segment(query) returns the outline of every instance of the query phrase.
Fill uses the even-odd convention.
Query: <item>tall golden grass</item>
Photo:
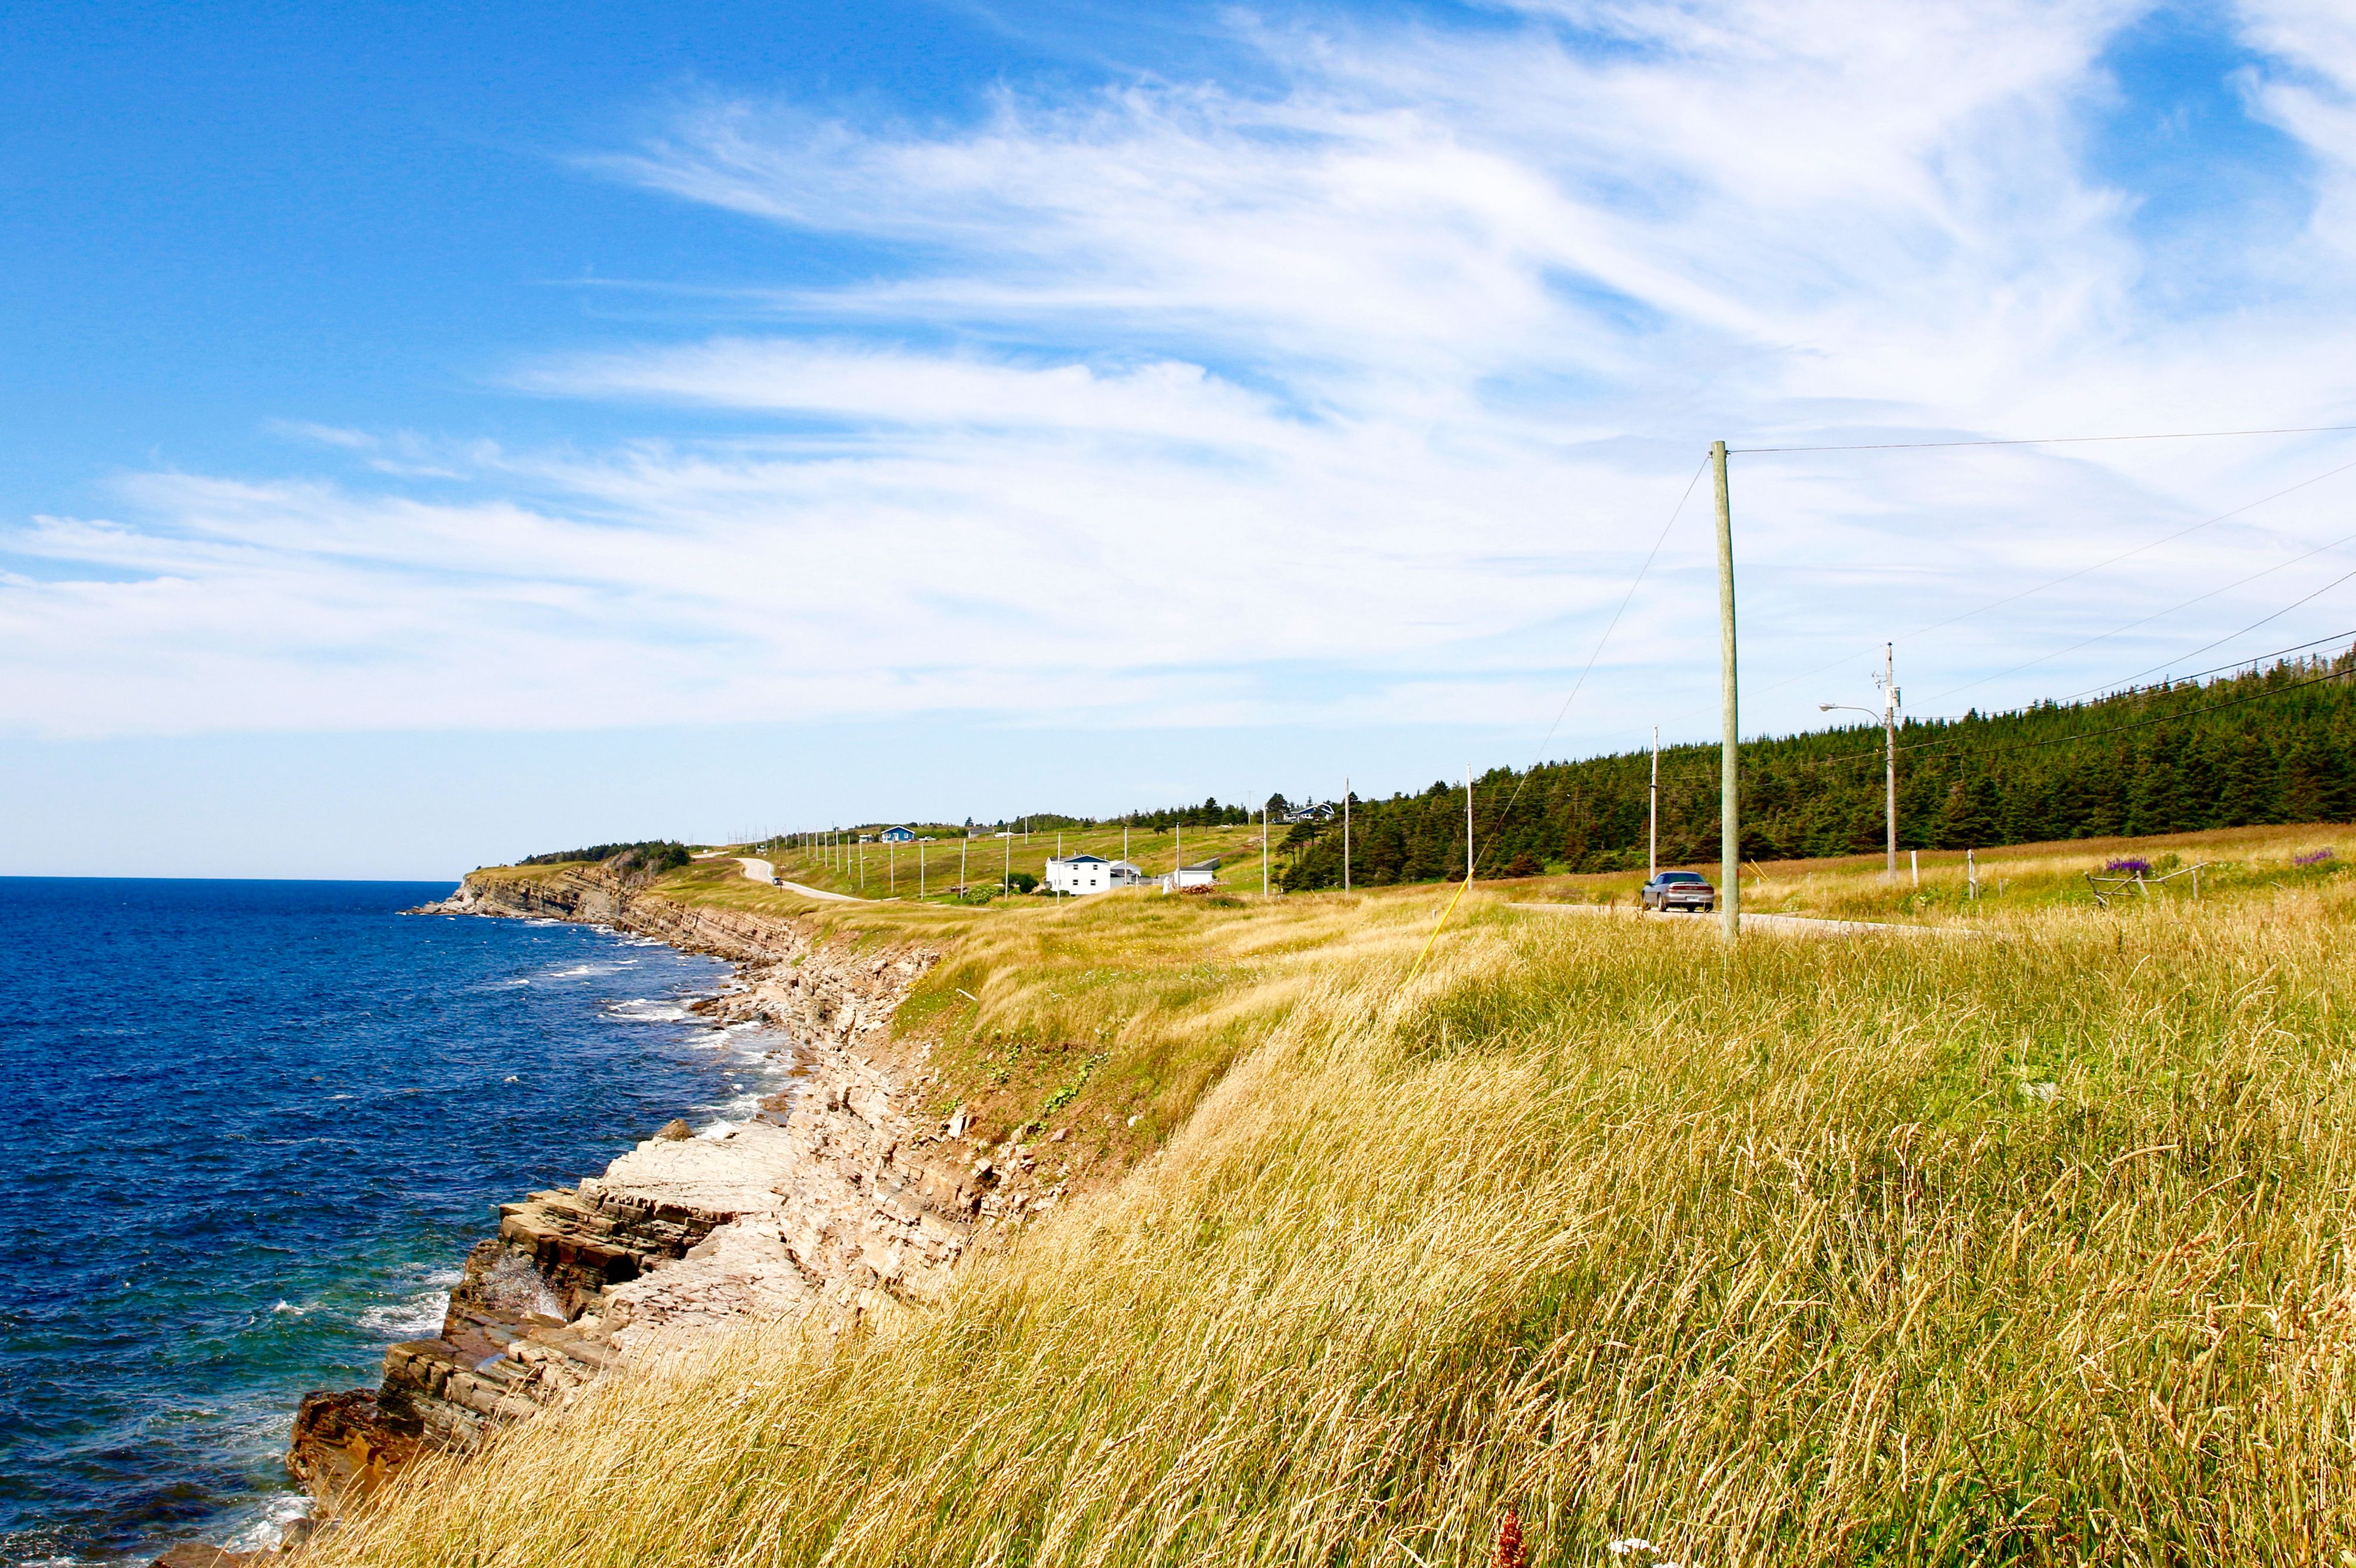
[[[1410,983],[1425,906],[1297,902],[1309,940],[1284,953],[1280,916],[1249,910],[1268,961],[1220,1002],[1254,1022],[1175,1135],[1116,1185],[974,1261],[938,1309],[906,1310],[842,1339],[752,1328],[610,1381],[467,1463],[425,1469],[309,1552],[322,1564],[1478,1563],[1511,1504],[1537,1563],[2333,1563],[2356,1543],[2356,1291],[2349,1197],[2356,1171],[2356,1053],[2350,1049],[2351,906],[2334,883],[2226,902],[2018,912],[1984,920],[1982,940],[1715,941],[1709,924],[1560,919],[1478,901]],[[1115,984],[1054,999],[1064,1028],[1131,1028],[1138,996]],[[1066,935],[1118,966],[1121,916],[1110,905]]]

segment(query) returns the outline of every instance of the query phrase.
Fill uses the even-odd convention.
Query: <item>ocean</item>
[[[728,966],[615,932],[553,922],[400,915],[450,890],[448,884],[0,878],[0,1066],[16,1107],[0,1126],[0,1247],[15,1265],[0,1303],[0,1564],[143,1562],[179,1539],[262,1546],[302,1508],[279,1459],[303,1392],[375,1384],[387,1345],[437,1331],[444,1294],[469,1246],[497,1229],[496,1204],[600,1172],[610,1159],[675,1115],[707,1129],[743,1116],[786,1072],[785,1040],[764,1029],[713,1030],[683,1006],[723,983]]]

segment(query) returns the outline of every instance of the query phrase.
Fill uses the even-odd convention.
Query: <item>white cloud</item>
[[[12,547],[44,569],[0,582],[0,650],[39,679],[12,682],[0,722],[54,734],[262,727],[550,726],[966,708],[1030,717],[1080,708],[1117,723],[1536,721],[1612,609],[1708,439],[2062,432],[2349,422],[2356,392],[2333,325],[2349,303],[2324,216],[2296,254],[2248,259],[2285,285],[2227,315],[2171,316],[2144,298],[2127,198],[2085,165],[2083,123],[2122,5],[1531,6],[1525,27],[1472,33],[1408,25],[1250,32],[1280,90],[1141,81],[1066,102],[1004,96],[984,124],[952,134],[874,133],[775,106],[718,102],[605,168],[676,197],[885,248],[896,260],[865,285],[776,291],[782,327],[546,358],[515,370],[513,391],[646,410],[648,436],[550,450],[289,423],[361,466],[343,480],[141,477],[112,520],[39,520]],[[2331,465],[2319,443],[1745,458],[1737,483],[1755,714],[1771,725],[1811,717],[1817,686],[1778,687],[1799,671],[2196,521]],[[2330,509],[2306,492],[2104,574],[1901,648],[1916,692],[1958,684],[2177,596],[2332,535]],[[1590,692],[1600,719],[1636,725],[1710,692],[1706,485]],[[2349,175],[2348,46],[2327,6],[2247,11],[2251,42],[2282,65],[2253,98],[2308,145],[2326,191]],[[2072,688],[2267,607],[2256,591],[1973,700]],[[683,409],[725,434],[656,436]]]

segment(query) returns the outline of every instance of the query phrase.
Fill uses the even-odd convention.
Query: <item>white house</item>
[[[1137,886],[1144,876],[1140,868],[1125,861],[1108,861],[1101,857],[1085,854],[1048,859],[1045,865],[1045,882],[1052,892],[1077,896]]]
[[[1193,887],[1214,886],[1221,862],[1220,857],[1214,857],[1207,861],[1194,865],[1179,866],[1173,873],[1163,875],[1159,880],[1163,892],[1175,892]]]

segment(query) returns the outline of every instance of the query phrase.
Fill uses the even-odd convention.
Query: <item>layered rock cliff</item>
[[[502,1206],[498,1232],[473,1249],[437,1337],[393,1346],[379,1389],[307,1395],[298,1415],[288,1466],[314,1495],[329,1501],[352,1488],[371,1489],[423,1450],[471,1448],[494,1430],[568,1401],[584,1385],[633,1354],[740,1320],[809,1317],[841,1326],[889,1298],[926,1299],[938,1293],[994,1200],[991,1170],[958,1135],[964,1128],[918,1114],[912,1090],[925,1077],[921,1052],[886,1060],[891,1015],[937,954],[914,946],[861,951],[819,941],[788,919],[683,905],[593,867],[535,879],[477,873],[437,913],[545,917],[597,923],[735,961],[736,984],[697,1008],[719,1022],[761,1020],[790,1032],[796,1083],[725,1136],[697,1139],[680,1122],[614,1161],[603,1176]]]

